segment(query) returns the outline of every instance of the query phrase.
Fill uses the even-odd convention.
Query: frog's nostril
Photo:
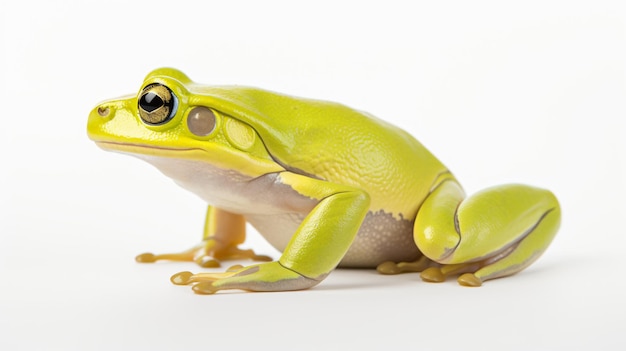
[[[100,116],[104,117],[108,116],[110,112],[110,108],[106,106],[101,106],[99,107],[98,107],[97,111]]]

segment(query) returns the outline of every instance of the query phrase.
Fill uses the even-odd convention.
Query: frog
[[[133,156],[149,163],[180,186],[200,197],[207,205],[202,240],[187,250],[162,254],[144,253],[136,257],[136,262],[149,263],[164,260],[193,262],[205,270],[197,273],[186,271],[176,273],[169,278],[175,285],[188,285],[198,295],[233,289],[258,292],[305,290],[316,286],[338,267],[375,269],[381,274],[417,273],[425,282],[443,282],[454,276],[461,286],[477,287],[489,280],[510,276],[523,270],[543,254],[557,233],[561,219],[560,203],[550,190],[517,183],[492,186],[468,196],[452,172],[415,138],[406,131],[370,114],[339,103],[300,97],[240,85],[205,85],[194,82],[180,70],[166,67],[155,69],[147,75],[137,93],[101,102],[88,114],[87,135],[101,149]],[[243,247],[249,225],[282,254],[276,260]],[[223,270],[214,270],[229,260],[253,260],[249,265],[238,264]]]

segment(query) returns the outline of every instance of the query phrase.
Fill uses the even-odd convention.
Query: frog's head
[[[160,68],[148,74],[137,94],[106,101],[95,107],[90,113],[87,129],[89,137],[105,150],[116,151],[146,157],[160,157],[203,161],[224,169],[234,169],[244,174],[253,175],[280,170],[279,166],[272,160],[256,130],[248,124],[233,116],[233,108],[225,107],[216,96],[222,96],[221,90],[217,88],[217,93],[210,88],[195,84],[182,72],[169,68]]]

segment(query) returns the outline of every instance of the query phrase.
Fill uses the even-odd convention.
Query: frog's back
[[[293,97],[252,88],[236,87],[213,87],[203,89],[202,93],[224,112],[249,124],[257,131],[273,158],[287,169],[337,183],[350,185],[367,191],[371,199],[371,212],[385,212],[398,219],[402,218],[412,221],[422,201],[428,194],[437,176],[447,169],[417,140],[401,129],[372,116],[337,103]]]

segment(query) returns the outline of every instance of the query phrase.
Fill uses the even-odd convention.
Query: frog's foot
[[[468,264],[444,265],[437,267],[429,267],[421,272],[420,276],[423,281],[436,283],[445,281],[448,276],[465,273],[458,278],[459,284],[466,286],[481,286],[483,282],[472,273],[479,269],[480,265],[477,263],[470,263]]]
[[[252,250],[245,250],[241,249],[236,246],[230,246],[224,245],[213,239],[208,239],[202,244],[185,251],[178,253],[168,253],[155,255],[151,253],[144,253],[136,256],[136,261],[142,263],[152,263],[161,260],[180,261],[195,262],[200,266],[206,268],[215,268],[221,266],[220,261],[232,260],[251,259],[257,261],[272,261],[271,257],[262,255],[258,255]]]
[[[300,290],[309,288],[318,284],[325,277],[320,277],[316,279],[305,277],[285,267],[278,262],[269,262],[261,264],[245,267],[238,265],[230,267],[226,272],[218,273],[200,273],[194,274],[190,272],[181,272],[174,274],[171,278],[172,283],[179,285],[191,285],[194,292],[198,294],[213,294],[219,290],[236,289],[251,291],[277,291]]]
[[[411,262],[400,262],[396,263],[391,261],[384,262],[380,264],[376,268],[379,273],[388,275],[395,274],[405,273],[410,272],[421,272],[430,267],[436,266],[438,264],[432,261],[425,256],[421,256],[418,260]]]
[[[447,265],[442,265],[432,261],[425,256],[423,256],[413,262],[401,262],[397,263],[391,262],[384,262],[377,267],[377,271],[382,274],[397,274],[411,272],[421,272],[420,276],[424,282],[444,282],[448,276],[465,273],[458,278],[459,285],[468,286],[481,286],[483,282],[472,273],[478,269],[480,265],[476,263],[469,264]]]

